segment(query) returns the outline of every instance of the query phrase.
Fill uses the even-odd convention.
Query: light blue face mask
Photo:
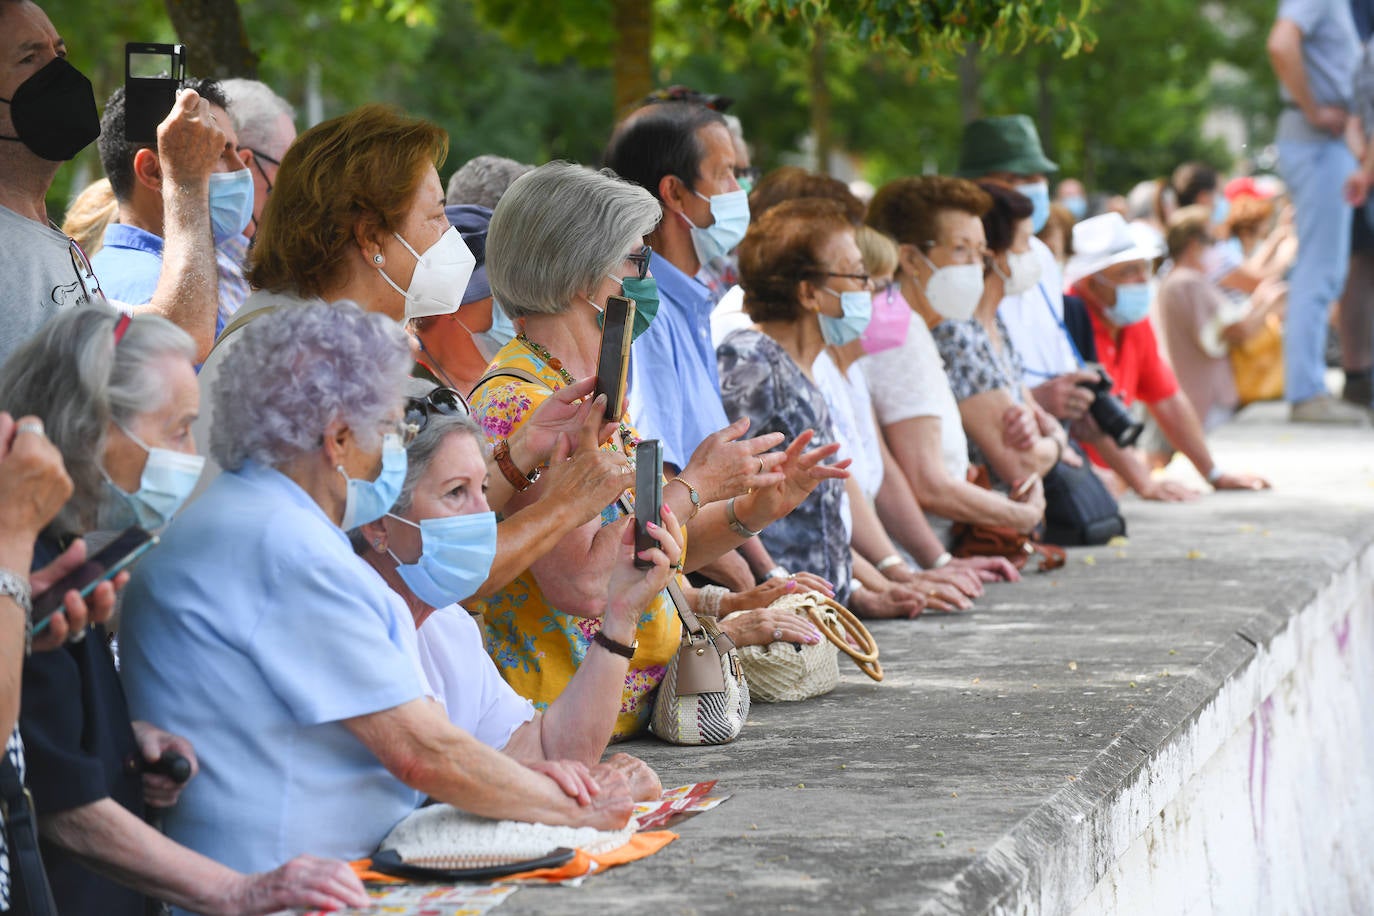
[[[350,478],[341,464],[335,468],[347,482],[344,512],[340,525],[343,530],[349,531],[358,526],[378,519],[385,515],[395,503],[404,483],[408,462],[406,450],[401,444],[399,435],[391,433],[384,436],[382,454],[382,469],[375,481]]]
[[[474,333],[471,336],[479,352],[489,363],[493,361],[499,351],[515,338],[517,331],[512,321],[505,311],[493,297],[492,304],[492,323],[487,331]]]
[[[132,441],[149,454],[141,475],[139,490],[131,494],[122,490],[106,476],[106,482],[134,515],[138,525],[148,531],[155,531],[168,523],[194,489],[204,465],[204,457],[149,446],[122,425],[119,429]],[[118,523],[108,518],[109,509],[102,508],[100,527],[119,527]]]
[[[397,565],[397,572],[416,597],[432,607],[439,608],[458,603],[474,594],[489,575],[497,552],[497,525],[495,512],[487,512],[421,520],[418,524],[407,519],[388,513],[394,520],[421,529],[422,553],[415,564],[402,563],[388,548],[388,552]]]
[[[1104,310],[1109,320],[1118,327],[1125,327],[1139,323],[1148,317],[1152,294],[1150,283],[1135,283],[1116,285],[1116,304]]]
[[[818,315],[822,337],[826,343],[835,346],[842,346],[858,339],[869,325],[872,314],[872,294],[868,290],[836,292],[824,286],[825,291],[840,298],[842,314],[839,318],[822,314]]]
[[[1214,192],[1214,200],[1211,221],[1213,225],[1219,225],[1225,222],[1229,215],[1230,209],[1230,204],[1225,195],[1218,190]]]
[[[245,168],[230,172],[218,172],[210,174],[209,193],[209,202],[214,243],[218,245],[243,233],[252,219],[254,206],[254,186],[251,172]]]
[[[708,227],[698,227],[682,213],[678,213],[689,225],[694,248],[701,264],[706,265],[726,255],[734,249],[744,237],[750,225],[750,214],[748,202],[748,191],[738,190],[708,197],[694,190],[697,196],[709,203],[713,221]]]
[[[1051,205],[1048,182],[1042,179],[1034,183],[1016,185],[1015,190],[1028,198],[1032,202],[1033,210],[1031,217],[1033,232],[1038,233],[1043,229],[1048,220]]]
[[[1062,199],[1062,203],[1076,221],[1082,220],[1086,216],[1087,210],[1087,202],[1085,198],[1079,195],[1072,195]]]

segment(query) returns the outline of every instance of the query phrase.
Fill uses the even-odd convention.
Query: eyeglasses
[[[439,387],[422,398],[407,398],[402,421],[402,438],[404,446],[409,446],[426,426],[431,416],[435,415],[452,416],[469,416],[470,412],[466,402],[458,391],[452,388]]]
[[[92,302],[103,301],[105,296],[89,260],[81,247],[74,238],[68,237],[69,245],[69,252],[77,282],[87,300]]]
[[[992,256],[986,246],[974,247],[961,242],[954,245],[949,245],[934,241],[928,241],[925,246],[929,249],[944,247],[952,253],[952,265],[968,265],[980,263],[987,269]]]
[[[632,262],[636,266],[638,279],[642,280],[646,278],[648,273],[652,251],[651,245],[643,245],[639,250],[626,256],[625,260]]]
[[[823,271],[818,274],[821,276],[851,279],[859,281],[865,286],[871,286],[872,282],[872,278],[869,274],[855,273],[845,273],[837,272]]]
[[[735,167],[733,170],[735,179],[742,184],[747,181],[752,186],[756,185],[762,176],[762,170],[758,167],[750,166],[748,167]]]

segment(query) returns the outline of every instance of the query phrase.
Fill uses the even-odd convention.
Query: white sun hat
[[[1129,224],[1118,212],[1108,212],[1074,224],[1072,238],[1074,254],[1065,266],[1065,281],[1070,287],[1082,279],[1118,264],[1142,260],[1151,261],[1165,253],[1162,241],[1150,227],[1137,223]]]

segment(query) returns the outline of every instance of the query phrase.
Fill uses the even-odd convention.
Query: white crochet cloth
[[[482,867],[522,861],[542,856],[558,848],[575,848],[594,855],[616,849],[629,841],[636,829],[633,819],[620,831],[602,831],[591,828],[573,828],[504,820],[498,821],[469,814],[446,804],[438,804],[416,810],[396,825],[381,844],[381,848],[394,850],[406,864],[449,869]]]

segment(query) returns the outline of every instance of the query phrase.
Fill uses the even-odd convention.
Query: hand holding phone
[[[185,45],[129,41],[125,46],[126,62],[125,91],[125,141],[156,147],[158,126],[171,112],[176,100],[177,92],[184,86],[187,74]]]
[[[658,547],[658,543],[646,530],[647,523],[662,524],[661,520],[663,501],[663,457],[661,440],[649,439],[640,442],[635,451],[636,473],[635,512],[635,567],[641,569],[650,568],[653,564],[638,557],[638,553]]]
[[[110,543],[51,586],[33,598],[33,631],[36,635],[46,629],[53,614],[62,611],[66,594],[75,589],[83,599],[88,597],[100,583],[112,578],[130,565],[147,550],[159,542],[157,537],[138,527],[132,527],[122,532]]]
[[[608,422],[620,420],[626,391],[634,317],[636,308],[634,301],[624,296],[609,296],[606,304],[598,363],[595,394],[606,394],[605,418]]]

